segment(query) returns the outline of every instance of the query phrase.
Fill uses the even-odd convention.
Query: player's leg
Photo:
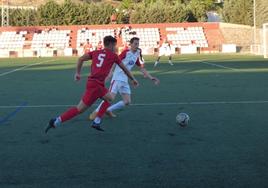
[[[104,101],[103,99],[96,109],[92,112],[90,114],[88,118],[90,120],[94,120],[96,117],[99,110],[101,106],[104,102]]]
[[[105,100],[102,100],[102,101],[97,108],[98,109],[96,109],[90,114],[89,119],[90,120],[95,120],[96,116],[97,118],[98,112],[99,112],[102,107],[103,109],[102,105],[106,105],[105,102]],[[107,109],[106,114],[111,117],[116,117],[116,115],[114,115],[111,111],[110,113]],[[112,91],[110,94],[113,102],[114,98],[115,100],[116,94],[117,93],[112,93]]]
[[[160,60],[161,56],[161,55],[160,53],[156,61],[155,62],[154,67],[156,67]]]
[[[72,107],[70,108],[59,116],[50,120],[48,125],[45,131],[47,133],[50,128],[54,128],[58,127],[63,123],[67,121],[84,112],[89,106],[84,103],[82,99],[76,107]]]
[[[160,60],[161,56],[165,55],[165,48],[161,47],[160,46],[159,51],[158,57],[154,65],[154,67],[156,67]]]
[[[109,90],[111,94],[112,100],[114,100],[117,94],[119,89],[118,82],[119,81],[113,80],[112,79]],[[104,99],[97,108],[97,109],[92,112],[89,117],[90,120],[94,120],[97,116],[97,114],[99,111],[104,102]],[[110,115],[109,113],[108,115]]]
[[[170,53],[169,56],[169,63],[170,65],[174,65],[172,62],[172,57]]]
[[[119,91],[121,95],[122,99],[122,100],[114,104],[107,109],[107,111],[112,112],[112,111],[124,108],[125,106],[130,104],[131,100],[131,92],[129,84],[126,82],[122,82],[119,84],[120,88]]]
[[[110,103],[115,97],[114,93],[113,93],[110,92],[103,96],[103,98],[105,101],[102,105],[98,113],[97,112],[97,117],[95,118],[93,122],[92,127],[97,129],[98,130],[103,130],[99,128],[101,123],[101,120],[103,116],[107,111],[107,110],[110,106]],[[111,91],[118,91],[127,95],[122,95],[123,101],[125,101],[124,104],[125,107],[125,104],[129,104],[130,102],[130,95],[131,93],[130,88],[128,82],[116,81],[117,83],[116,82],[117,88],[120,90],[113,90]],[[111,110],[110,108],[108,111]]]
[[[119,101],[108,108],[107,111],[113,112],[112,111],[121,109],[130,104],[131,102],[131,96],[130,94],[122,93],[121,96],[122,96],[122,100],[120,101]]]
[[[105,94],[102,98],[104,101],[100,108],[100,109],[97,113],[97,115],[93,122],[92,123],[92,128],[94,128],[100,131],[104,131],[104,130],[100,128],[101,121],[104,114],[106,113],[107,109],[110,105],[113,99],[113,97],[112,93],[109,92]]]
[[[171,53],[172,55],[171,50],[171,48],[167,48],[165,52],[165,56],[169,57],[168,58],[168,63],[171,65],[173,65],[172,60],[171,62],[172,58]]]
[[[112,112],[116,110],[122,109],[123,108],[131,103],[131,95],[129,94],[121,94],[122,98],[123,99],[119,101],[108,108],[107,111]]]
[[[87,86],[87,88],[82,98],[79,103],[76,107],[72,107],[70,108],[59,116],[50,120],[48,125],[45,131],[47,134],[47,131],[51,128],[55,128],[59,126],[63,123],[69,120],[82,113],[98,99],[98,86],[94,83],[88,83]]]

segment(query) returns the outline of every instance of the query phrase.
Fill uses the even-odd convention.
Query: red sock
[[[75,107],[73,107],[67,110],[67,111],[60,115],[61,121],[62,122],[64,122],[71,119],[81,113],[80,112],[76,107]]]
[[[97,117],[102,118],[105,113],[107,109],[111,104],[109,102],[105,101],[104,101],[101,106],[97,114]]]

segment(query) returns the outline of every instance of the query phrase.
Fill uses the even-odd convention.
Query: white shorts
[[[119,92],[121,94],[131,94],[131,90],[128,82],[121,81],[117,80],[112,80],[111,83],[109,90],[111,92],[117,94]]]
[[[160,47],[159,52],[159,56],[170,56],[171,54],[171,48]]]

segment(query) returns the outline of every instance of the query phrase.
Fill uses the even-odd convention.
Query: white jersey
[[[165,50],[169,50],[170,48],[170,44],[166,42],[164,42],[161,47],[165,49]]]
[[[164,56],[162,55],[169,56],[171,55],[171,47],[169,43],[168,42],[164,42],[159,49],[159,56]]]
[[[140,60],[141,54],[141,50],[139,49],[135,52],[130,51],[132,50],[126,49],[119,55],[119,58],[128,70],[131,71],[131,70],[135,65],[140,66],[141,66]],[[127,76],[121,68],[117,65],[116,64],[115,71],[114,69],[112,80],[116,80],[119,81],[128,82],[128,78]]]

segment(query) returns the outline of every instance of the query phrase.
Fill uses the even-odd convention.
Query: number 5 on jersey
[[[98,57],[99,63],[96,64],[97,67],[101,67],[103,65],[105,56],[107,55],[105,54],[99,54]]]

